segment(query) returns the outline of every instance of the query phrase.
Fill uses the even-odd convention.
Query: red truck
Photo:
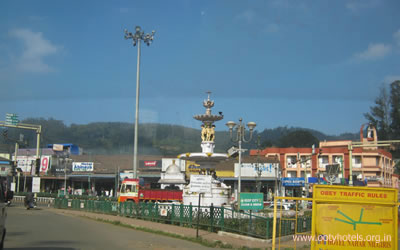
[[[140,187],[139,183],[139,179],[124,179],[122,182],[118,198],[118,202],[133,201],[137,203],[141,201],[150,201],[169,202],[173,201],[182,202],[182,196],[183,190],[174,190],[152,189],[144,189]]]

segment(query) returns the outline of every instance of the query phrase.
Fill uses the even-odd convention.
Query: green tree
[[[390,125],[391,131],[392,139],[400,139],[400,82],[399,80],[394,82],[390,85],[390,94],[391,114],[391,127]]]
[[[390,130],[391,120],[390,109],[391,99],[385,85],[381,86],[379,96],[375,100],[375,105],[370,108],[370,112],[363,115],[377,130],[379,140],[386,140],[390,138],[391,131]]]
[[[317,138],[310,133],[309,131],[301,130],[298,130],[291,132],[280,138],[279,143],[278,141],[279,147],[312,147],[312,145],[318,146],[319,142]]]

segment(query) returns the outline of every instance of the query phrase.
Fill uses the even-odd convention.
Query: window
[[[325,169],[326,165],[330,164],[329,163],[329,157],[327,156],[321,156],[319,159],[319,165],[320,165],[319,167],[323,169]]]
[[[287,164],[287,168],[296,168],[297,166],[297,157],[295,156],[287,156],[286,160]]]
[[[301,168],[310,168],[311,166],[311,158],[308,156],[301,156],[300,158],[301,164]]]
[[[343,160],[343,158],[344,157],[335,155],[334,157],[333,155],[333,163],[337,163],[342,164]]]
[[[361,156],[353,156],[352,163],[353,167],[356,168],[360,168],[362,167],[361,160]]]
[[[136,192],[137,192],[136,189],[136,185],[128,184],[123,184],[121,188],[121,193]]]

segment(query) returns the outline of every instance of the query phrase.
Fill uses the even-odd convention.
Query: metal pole
[[[64,183],[64,196],[65,198],[67,194],[65,193],[67,193],[66,182],[67,182],[66,179],[67,179],[66,176],[66,165],[64,161],[64,172],[65,176]]]
[[[19,146],[17,142],[15,144],[15,153],[14,158],[15,156],[14,163],[14,169],[16,172],[17,164],[17,157]],[[15,175],[13,171],[13,182],[15,185]]]
[[[274,202],[273,223],[272,241],[272,249],[276,249],[276,232],[277,216],[277,200],[278,199],[274,198]]]
[[[40,138],[41,130],[41,126],[39,126],[39,129],[38,127],[36,134],[37,132],[37,143],[36,158],[36,164],[38,161],[37,159],[40,159]],[[39,168],[39,171],[38,173],[36,173],[36,169],[35,168],[35,172],[34,172],[36,176],[39,176],[40,170]],[[35,194],[36,196],[36,193]]]
[[[24,172],[24,187],[23,191],[26,192],[26,172]]]
[[[275,168],[275,189],[274,187],[275,191],[273,192],[275,192],[275,196],[278,196],[278,188],[277,184],[278,172],[278,166],[276,162],[275,165],[276,163]]]
[[[200,205],[201,197],[201,193],[199,193],[198,207],[197,220],[197,225],[196,234],[196,238],[200,237],[199,236],[198,234],[199,230],[199,226],[200,212]]]
[[[117,184],[115,193],[115,197],[119,196],[117,194],[117,193],[119,190],[120,175],[120,167],[118,167],[117,180]]]
[[[139,106],[140,76],[140,49],[141,41],[142,40],[138,39],[138,46],[137,65],[137,70],[136,89],[136,97],[135,116],[134,136],[134,147],[133,166],[133,177],[137,179],[137,155],[138,135],[139,113]]]
[[[239,169],[238,182],[238,196],[237,198],[240,203],[241,184],[241,155],[242,151],[241,142],[242,142],[240,137],[238,142],[239,148],[239,167],[238,165]],[[240,127],[239,129],[241,129]]]
[[[308,198],[309,194],[309,185],[307,173],[308,168],[307,164],[307,160],[306,158],[305,167],[305,173],[306,189],[306,198]],[[311,177],[312,175],[312,153],[310,158],[311,166]]]
[[[353,148],[351,144],[348,146],[349,154],[349,186],[353,186],[352,173],[352,154]]]
[[[18,182],[17,189],[17,193],[19,193],[20,179],[20,173],[19,171],[17,175],[18,177]]]

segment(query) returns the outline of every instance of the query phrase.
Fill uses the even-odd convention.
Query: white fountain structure
[[[178,158],[185,160],[193,161],[200,165],[201,173],[203,175],[211,175],[211,191],[204,194],[201,199],[200,206],[221,206],[227,204],[229,204],[231,192],[231,188],[219,180],[216,179],[215,172],[215,168],[217,163],[227,159],[229,154],[221,153],[214,153],[215,143],[215,127],[214,122],[221,120],[223,116],[221,112],[217,115],[211,114],[211,109],[214,105],[214,101],[209,100],[211,92],[207,92],[208,96],[208,100],[204,100],[203,105],[206,109],[205,114],[195,115],[193,118],[202,122],[201,128],[202,126],[201,136],[202,140],[201,144],[202,152],[186,153],[179,155]],[[198,205],[199,201],[199,194],[190,191],[191,184],[190,183],[183,188],[183,201],[184,205]]]

